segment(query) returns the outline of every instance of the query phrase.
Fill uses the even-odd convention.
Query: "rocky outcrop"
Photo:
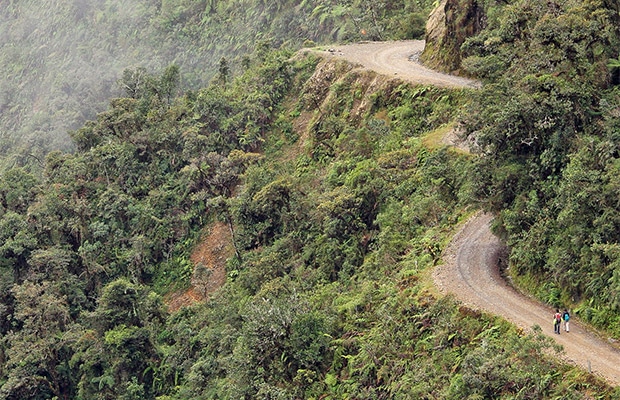
[[[429,16],[426,28],[426,47],[420,58],[429,67],[447,72],[458,74],[460,69],[461,59],[460,47],[467,38],[476,34],[484,28],[485,22],[485,14],[482,5],[476,0],[442,0]]]

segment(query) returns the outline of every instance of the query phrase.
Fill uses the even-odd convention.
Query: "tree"
[[[0,218],[0,262],[5,266],[11,266],[13,270],[13,274],[15,281],[20,282],[28,271],[27,260],[31,251],[35,249],[38,243],[37,237],[31,230],[24,216],[10,211]]]
[[[160,78],[159,83],[159,90],[161,93],[160,95],[164,101],[165,100],[166,104],[170,105],[173,99],[177,97],[177,92],[179,88],[180,84],[180,68],[176,65],[171,65],[165,69]]]
[[[227,82],[228,82],[229,78],[230,69],[229,68],[227,59],[224,57],[222,57],[219,62],[218,70],[218,74],[216,80],[220,86],[226,86]]]
[[[144,286],[132,284],[127,279],[121,278],[108,283],[103,289],[97,309],[88,316],[95,330],[85,334],[75,345],[75,355],[71,361],[81,372],[79,385],[81,398],[112,399],[132,393],[144,392],[148,398],[154,396],[153,375],[159,364],[159,356],[155,346],[154,335],[165,318],[161,297],[150,291]]]
[[[0,178],[0,203],[4,208],[21,214],[25,212],[30,204],[34,200],[36,193],[36,187],[38,183],[37,179],[31,174],[20,168],[14,168],[4,172]]]
[[[34,283],[26,281],[12,289],[15,299],[14,324],[21,329],[8,333],[3,339],[6,355],[4,369],[7,373],[6,380],[0,389],[0,396],[7,399],[45,399],[55,397],[71,396],[75,389],[75,375],[67,363],[70,356],[71,335],[66,334],[71,325],[66,299],[49,283]]]

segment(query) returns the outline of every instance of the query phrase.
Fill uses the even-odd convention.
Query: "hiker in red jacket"
[[[559,310],[560,309],[556,309],[556,311],[554,315],[554,331],[556,334],[560,334],[561,328],[562,315]]]

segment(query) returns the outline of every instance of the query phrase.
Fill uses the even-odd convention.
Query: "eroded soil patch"
[[[190,305],[196,302],[204,301],[211,294],[221,287],[226,282],[226,275],[225,266],[226,260],[234,254],[231,232],[224,223],[218,222],[211,226],[206,237],[197,246],[191,256],[190,259],[194,266],[190,287],[184,291],[172,294],[167,300],[167,304],[170,312],[174,312],[182,307]]]

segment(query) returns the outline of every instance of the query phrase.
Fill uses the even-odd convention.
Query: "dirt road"
[[[430,84],[442,87],[480,87],[478,82],[464,78],[445,74],[426,68],[415,61],[424,48],[424,40],[410,40],[408,41],[372,42],[334,46],[328,50],[320,52],[324,55],[343,58],[351,62],[358,64],[382,74],[394,76],[413,83],[422,84]]]
[[[535,325],[539,325],[545,334],[553,338],[556,342],[564,347],[566,362],[574,363],[600,376],[613,385],[620,385],[620,352],[606,341],[587,331],[575,321],[571,321],[570,333],[554,334],[552,324],[553,310],[517,292],[500,277],[498,266],[498,257],[502,249],[500,241],[491,233],[489,225],[492,217],[488,215],[479,213],[467,222],[455,237],[444,255],[444,264],[436,268],[433,275],[435,283],[443,293],[452,293],[461,301],[469,306],[502,316],[525,330],[531,329]],[[391,75],[413,83],[431,84],[443,87],[479,87],[478,82],[433,71],[415,62],[417,56],[423,49],[424,41],[401,41],[395,42],[368,43],[336,46],[322,53],[327,57],[341,57],[382,74]]]
[[[468,306],[502,316],[525,330],[529,330],[535,325],[539,325],[545,334],[564,347],[566,361],[576,364],[598,375],[614,385],[620,384],[620,352],[606,341],[587,331],[573,319],[570,324],[570,334],[563,331],[558,335],[553,332],[552,319],[554,310],[515,291],[500,275],[498,267],[498,258],[502,249],[500,241],[491,232],[489,226],[492,216],[480,213],[469,220],[457,234],[444,254],[444,264],[436,268],[433,276],[435,283],[443,293],[453,293],[457,298]]]

